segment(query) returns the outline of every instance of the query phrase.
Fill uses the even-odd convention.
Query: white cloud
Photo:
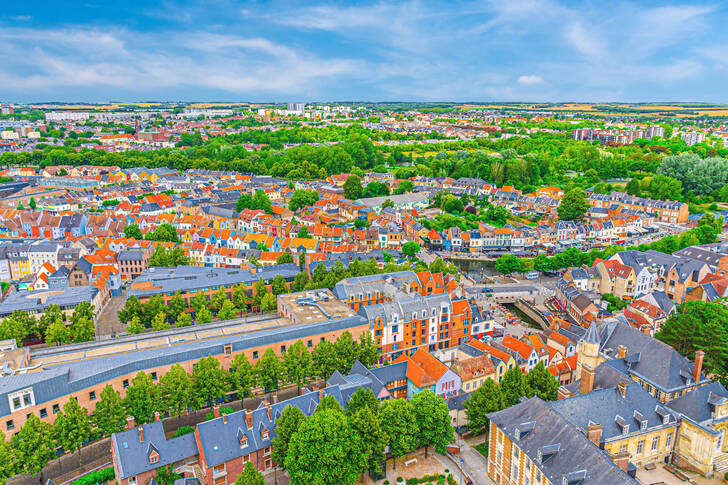
[[[528,86],[541,84],[545,83],[542,77],[538,75],[520,75],[517,80],[518,84]]]

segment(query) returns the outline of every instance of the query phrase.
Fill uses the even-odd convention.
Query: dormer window
[[[269,433],[268,429],[264,429],[261,435],[262,439],[265,440],[269,438]]]
[[[243,448],[247,447],[248,445],[248,440],[247,436],[244,435],[240,440],[240,447]]]

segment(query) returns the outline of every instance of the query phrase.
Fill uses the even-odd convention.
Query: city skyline
[[[307,1],[305,6],[284,2],[206,2],[182,1],[117,4],[58,5],[45,2],[9,5],[0,16],[0,37],[6,48],[0,55],[0,99],[17,103],[49,101],[69,102],[161,100],[328,101],[467,101],[728,102],[723,86],[726,80],[725,33],[718,28],[727,15],[725,4],[702,2],[654,5],[643,2],[623,2],[608,5],[553,1],[533,2],[526,0],[506,3],[486,2],[429,3],[421,2],[352,2],[329,4]]]

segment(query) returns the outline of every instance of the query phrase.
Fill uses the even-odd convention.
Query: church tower
[[[593,320],[585,336],[578,342],[578,350],[576,374],[577,378],[581,375],[582,367],[584,364],[588,365],[591,369],[595,370],[599,364],[604,360],[599,357],[600,338],[597,326],[597,322]]]

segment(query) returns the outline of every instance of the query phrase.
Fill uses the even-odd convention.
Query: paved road
[[[469,444],[463,440],[461,446],[461,452],[457,455],[436,455],[444,463],[456,465],[450,471],[461,471],[456,478],[461,478],[460,474],[464,476],[462,483],[465,483],[468,477],[472,479],[475,485],[494,485],[494,482],[487,476],[487,460],[476,450]]]

